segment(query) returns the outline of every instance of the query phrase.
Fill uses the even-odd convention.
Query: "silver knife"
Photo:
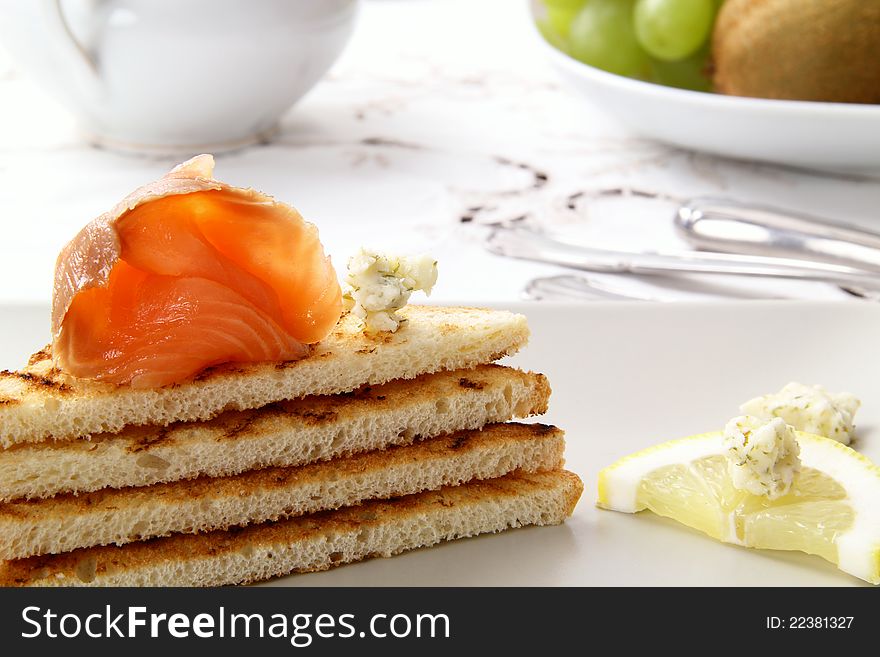
[[[776,300],[794,298],[772,293],[765,293],[758,290],[744,290],[735,294],[729,289],[723,293],[711,292],[712,288],[702,291],[664,284],[647,285],[643,278],[638,286],[628,285],[618,277],[599,278],[583,274],[564,274],[560,275],[536,277],[530,280],[523,289],[522,296],[525,300],[540,301],[559,301],[614,300],[668,302],[673,301],[704,301],[734,298],[743,299],[769,299]]]
[[[880,274],[846,266],[788,258],[707,252],[639,252],[591,248],[559,241],[536,231],[521,227],[496,226],[488,235],[485,245],[488,250],[497,255],[529,260],[594,272],[674,275],[687,273],[740,275],[818,281],[831,283],[848,288],[865,290],[872,294],[880,293]]]

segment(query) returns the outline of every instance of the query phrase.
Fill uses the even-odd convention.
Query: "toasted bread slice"
[[[0,586],[214,586],[253,582],[291,573],[320,571],[375,556],[388,556],[449,540],[525,526],[559,524],[572,513],[584,486],[578,477],[570,472],[557,470],[538,473],[515,473],[496,479],[482,480],[385,501],[373,501],[357,506],[234,530],[199,534],[181,534],[127,545],[79,549],[72,552],[5,562],[0,567]]]
[[[418,443],[305,466],[257,470],[226,478],[204,478],[140,488],[110,489],[78,496],[64,495],[45,500],[14,502],[0,505],[0,559],[12,559],[98,545],[121,544],[158,536],[223,529],[356,505],[366,500],[397,497],[480,479],[497,478],[518,469],[527,472],[557,469],[563,465],[563,431],[543,424],[491,424],[481,431],[464,431]]]
[[[400,312],[407,320],[396,333],[365,334],[359,328],[356,319],[347,314],[328,338],[312,347],[306,359],[279,363],[233,364],[206,369],[189,382],[156,389],[136,389],[69,377],[54,367],[52,356],[48,349],[34,355],[25,370],[0,374],[0,446],[86,436],[104,432],[116,432],[128,425],[165,425],[178,421],[207,420],[223,411],[258,408],[277,401],[351,391],[363,385],[375,385],[398,379],[412,379],[423,373],[468,368],[494,361],[521,348],[529,338],[525,317],[504,311],[468,308],[408,306]]]
[[[546,412],[550,389],[544,376],[488,364],[474,369],[423,375],[411,381],[395,381],[344,395],[316,396],[255,410],[227,412],[208,422],[179,423],[166,427],[128,427],[118,434],[102,434],[89,440],[73,440],[20,445],[0,451],[0,500],[50,497],[62,492],[87,492],[109,487],[118,488],[149,485],[203,476],[226,476],[261,467],[297,465],[411,442],[417,437],[424,438]]]

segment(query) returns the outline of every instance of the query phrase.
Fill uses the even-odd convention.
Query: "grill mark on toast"
[[[35,390],[51,390],[58,393],[68,393],[72,390],[70,386],[60,381],[41,375],[27,372],[3,370],[0,374],[0,377],[14,379],[22,382],[26,384],[28,388]],[[52,369],[48,374],[57,374],[57,370]]]
[[[535,423],[528,425],[534,435],[539,435],[537,436],[546,435],[560,430],[556,426],[539,423]]]
[[[218,367],[208,367],[204,369],[193,378],[193,382],[201,382],[206,380],[212,376],[217,372]]]
[[[131,494],[145,493],[147,498],[173,500],[213,499],[219,496],[237,494],[237,491],[274,490],[282,487],[292,480],[299,479],[305,483],[324,479],[331,470],[343,478],[419,461],[430,462],[448,457],[448,451],[468,452],[482,449],[488,452],[517,443],[551,440],[557,440],[560,456],[562,451],[561,430],[552,427],[536,437],[530,424],[516,423],[494,423],[482,429],[458,431],[452,434],[427,439],[414,445],[392,445],[379,452],[368,452],[340,458],[333,462],[319,462],[294,466],[272,466],[225,477],[200,476],[193,479],[157,484],[148,488],[127,488]],[[18,500],[0,504],[0,517],[27,516],[31,511],[48,505],[63,509],[62,513],[76,513],[76,509],[100,508],[107,509],[117,508],[113,498],[124,499],[126,489],[105,489],[83,493],[61,493],[50,499]]]
[[[208,368],[181,384],[144,392],[97,381],[75,378],[55,369],[51,347],[42,349],[31,356],[29,365],[20,372],[37,378],[30,381],[14,376],[12,372],[0,373],[0,408],[3,418],[0,442],[5,448],[20,443],[38,443],[48,439],[71,440],[106,431],[117,432],[125,425],[158,425],[181,421],[208,421],[225,411],[259,407],[273,400],[272,383],[293,388],[285,395],[289,400],[306,397],[312,371],[343,362],[353,365],[355,357],[369,369],[374,360],[384,367],[391,361],[393,355],[380,345],[387,343],[392,351],[401,347],[409,357],[415,358],[411,343],[427,340],[421,325],[433,327],[443,324],[457,327],[456,335],[486,317],[487,326],[476,326],[488,343],[479,345],[479,362],[485,362],[516,350],[526,341],[528,331],[522,318],[478,309],[437,309],[425,306],[410,306],[404,312],[412,321],[397,333],[371,337],[354,330],[352,321],[344,319],[335,333],[338,346],[332,337],[310,347],[310,356],[292,363],[233,363],[242,374],[233,374],[229,365],[218,365]],[[427,372],[471,368],[473,359],[450,351],[451,355],[432,364],[417,366]],[[47,412],[56,407],[58,412],[39,413],[32,424],[19,408],[23,405],[45,405]],[[339,393],[364,381],[344,370],[341,384],[326,392]],[[186,398],[191,392],[193,398],[216,394],[221,396],[204,407]],[[243,396],[230,396],[233,389],[244,388]],[[497,323],[501,331],[491,332]],[[403,378],[416,378],[407,373]]]
[[[483,480],[388,500],[370,500],[360,506],[322,512],[278,522],[239,527],[199,535],[179,534],[137,542],[123,547],[111,546],[78,549],[64,554],[29,557],[4,563],[0,568],[0,585],[35,583],[43,579],[61,574],[73,580],[79,578],[77,567],[86,560],[94,563],[97,574],[135,567],[233,553],[258,547],[274,551],[274,547],[291,546],[316,534],[330,536],[338,532],[366,529],[369,525],[410,514],[427,512],[431,507],[468,505],[483,500],[497,499],[537,490],[563,490],[568,509],[566,515],[570,515],[583,489],[582,483],[572,472],[556,471],[532,474],[514,473],[498,479]]]
[[[134,441],[128,448],[129,453],[136,453],[151,449],[166,441],[169,437],[169,429],[165,427],[161,427],[155,433],[149,432]]]
[[[204,369],[192,378],[192,382],[196,382],[200,383],[210,379],[218,375],[240,375],[246,373],[247,368],[230,364],[220,364],[222,365],[210,366]],[[175,386],[180,384],[171,384]]]
[[[465,377],[459,378],[458,384],[461,388],[476,390],[483,390],[486,386],[485,382],[474,381]]]
[[[351,393],[355,399],[363,400],[372,399],[372,386],[366,385],[368,386],[363,386],[355,390]]]
[[[304,420],[309,424],[318,424],[332,422],[337,419],[337,412],[330,410],[320,411],[316,411],[309,409],[291,409],[290,413]]]
[[[494,362],[511,355],[517,350],[515,349],[511,350],[506,350],[494,353],[487,359]]]
[[[234,438],[250,430],[257,419],[257,417],[252,414],[247,414],[242,419],[225,429],[223,435],[219,438],[224,439]]]
[[[13,446],[10,450],[10,457],[18,449],[35,450],[27,463],[28,472],[38,472],[42,457],[53,458],[56,446],[60,455],[76,459],[87,446],[93,450],[108,444],[112,448],[96,456],[97,460],[113,458],[113,449],[123,453],[118,470],[129,470],[137,483],[146,472],[154,473],[134,459],[156,454],[177,464],[176,453],[189,454],[189,444],[212,451],[212,468],[226,458],[220,454],[230,440],[256,441],[255,445],[288,427],[312,427],[321,432],[334,430],[335,422],[348,422],[364,413],[393,408],[405,400],[408,404],[414,390],[418,399],[447,397],[469,400],[482,394],[459,386],[459,378],[483,383],[500,399],[501,386],[513,381],[518,392],[523,385],[521,401],[529,406],[516,411],[518,418],[540,413],[546,406],[546,397],[549,393],[542,375],[511,370],[498,365],[484,365],[474,370],[422,375],[416,379],[372,386],[368,396],[363,396],[364,390],[340,395],[319,396],[298,400],[275,403],[259,409],[242,411],[231,409],[210,420],[188,423],[174,423],[167,426],[164,435],[158,436],[160,425],[131,426],[119,434],[96,434],[91,442],[80,440],[58,441],[44,447]],[[73,490],[81,493],[96,489],[103,475],[97,470],[85,484],[61,483],[48,485],[49,494]],[[36,489],[29,484],[13,484],[4,497],[45,497],[47,488],[41,485]],[[165,476],[156,473],[156,481],[171,481],[203,475],[197,462],[184,467],[185,473]],[[414,432],[407,435],[397,435],[396,442],[412,442],[418,435]],[[246,431],[242,420],[252,416],[257,418]],[[115,486],[139,485],[128,479],[121,479]],[[336,412],[335,421],[315,413]],[[231,474],[241,469],[224,469],[220,474]],[[312,416],[307,420],[300,417],[310,411]],[[534,426],[530,431],[543,430]],[[398,430],[390,428],[389,435]],[[446,443],[442,450],[450,449]]]
[[[51,345],[47,345],[41,349],[30,356],[28,362],[28,366],[32,366],[40,362],[48,360],[52,357]]]

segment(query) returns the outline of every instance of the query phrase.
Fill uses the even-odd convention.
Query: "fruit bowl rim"
[[[717,93],[684,89],[628,77],[603,70],[580,61],[549,43],[540,32],[537,26],[535,11],[537,0],[525,0],[528,11],[532,37],[547,54],[556,65],[566,69],[576,76],[590,78],[596,82],[616,87],[623,90],[645,95],[661,95],[674,102],[685,102],[696,101],[707,107],[739,108],[743,110],[763,113],[772,112],[789,114],[794,111],[803,115],[827,113],[828,110],[862,117],[874,115],[880,120],[880,104],[870,104],[818,101],[772,99],[726,95]]]

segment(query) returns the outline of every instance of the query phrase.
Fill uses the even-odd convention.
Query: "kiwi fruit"
[[[713,85],[717,92],[731,95],[781,99],[855,103],[880,103],[880,0],[725,0],[716,19],[712,40]]]

